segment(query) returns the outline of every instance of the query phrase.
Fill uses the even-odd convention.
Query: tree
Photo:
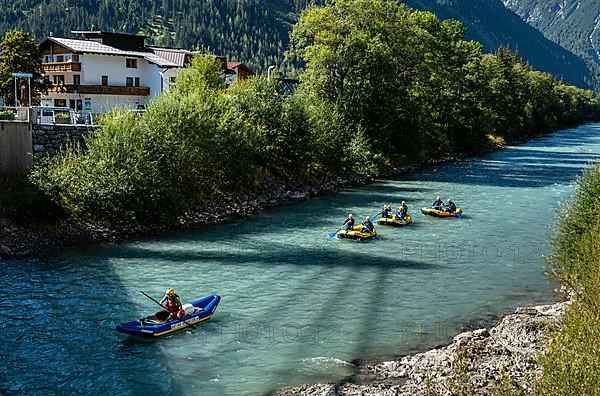
[[[0,44],[2,61],[0,63],[0,94],[14,103],[14,81],[11,72],[33,73],[33,77],[31,81],[32,85],[32,95],[34,96],[42,90],[45,85],[42,80],[42,76],[41,55],[37,44],[25,31],[14,30],[6,33],[3,40]]]

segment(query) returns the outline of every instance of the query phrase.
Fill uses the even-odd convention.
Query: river
[[[132,242],[70,248],[44,258],[0,263],[2,286],[0,336],[0,393],[53,394],[122,394],[259,395],[277,388],[306,382],[335,381],[351,373],[354,359],[383,359],[441,344],[465,328],[488,324],[519,306],[553,301],[553,284],[545,274],[544,260],[558,203],[573,194],[575,177],[593,160],[600,158],[600,123],[562,131],[493,153],[454,163],[427,168],[406,176],[377,182],[304,202],[286,205],[234,223]],[[166,287],[173,287],[185,301],[216,292],[224,297],[214,318],[197,329],[154,340],[137,339],[114,332],[114,325],[155,312],[154,304],[139,293],[139,289],[160,298]],[[376,213],[385,202],[397,205],[400,199],[406,200],[415,223],[399,229],[378,227],[379,240],[358,242],[326,238],[350,212],[362,217]],[[430,205],[437,194],[452,198],[464,211],[463,219],[438,219],[421,215],[419,207]]]

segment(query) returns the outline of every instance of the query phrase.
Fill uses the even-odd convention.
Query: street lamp
[[[272,65],[268,67],[267,76],[269,82],[271,79],[271,74],[274,68],[275,70],[276,66],[274,65]]]

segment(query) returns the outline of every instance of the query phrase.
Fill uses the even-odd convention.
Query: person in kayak
[[[405,201],[402,201],[400,205],[396,214],[397,219],[403,219],[406,217],[408,209],[407,205]]]
[[[350,213],[344,223],[342,227],[346,230],[352,230],[354,226],[355,222],[352,213]]]
[[[183,310],[182,309],[182,305],[179,297],[176,293],[173,288],[168,288],[165,293],[165,295],[160,301],[161,306],[166,300],[166,305],[165,307],[169,314],[167,321],[182,317]]]
[[[456,211],[456,206],[449,197],[445,206],[445,211],[451,213],[457,212]]]
[[[436,210],[441,210],[444,206],[444,204],[440,197],[441,196],[437,196],[437,197],[433,204],[432,203],[432,208]]]
[[[392,217],[390,213],[391,209],[391,207],[390,206],[386,204],[386,206],[385,204],[381,213],[381,216],[384,218],[390,218]]]
[[[362,224],[363,228],[361,230],[362,234],[363,233],[367,232],[372,233],[374,229],[374,226],[369,217],[367,216]]]

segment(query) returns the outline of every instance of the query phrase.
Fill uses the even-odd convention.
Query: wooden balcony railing
[[[81,71],[81,63],[77,62],[73,62],[69,61],[70,62],[58,62],[44,63],[42,64],[43,68],[46,73],[51,72],[62,72]]]
[[[58,85],[51,85],[48,89],[49,92],[60,93],[94,94],[120,95],[143,96],[148,96],[150,93],[150,87],[136,87],[118,86],[88,85],[60,84]]]

